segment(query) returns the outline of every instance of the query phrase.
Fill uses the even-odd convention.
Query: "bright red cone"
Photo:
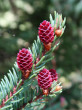
[[[51,75],[49,71],[50,70],[48,70],[44,68],[44,69],[39,72],[38,77],[38,84],[43,90],[44,88],[44,90],[49,88],[50,86],[51,88],[52,80]]]
[[[51,22],[49,22],[45,20],[41,23],[40,22],[39,31],[38,32],[40,40],[45,44],[52,43],[52,42],[54,39],[54,30],[50,23]]]
[[[19,70],[25,71],[30,70],[32,68],[33,62],[32,55],[29,51],[28,49],[22,48],[24,49],[20,50],[17,56],[17,61],[18,67],[21,69]]]

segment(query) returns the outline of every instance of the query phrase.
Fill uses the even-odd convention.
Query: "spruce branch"
[[[24,49],[26,48],[21,49],[17,55],[17,62],[15,62],[14,66],[8,73],[6,77],[6,74],[2,80],[1,78],[0,87],[0,109],[2,110],[6,109],[11,110],[15,110],[28,109],[30,110],[32,107],[32,109],[36,106],[40,107],[40,104],[46,104],[46,103],[49,98],[49,97],[53,97],[57,95],[62,92],[62,88],[61,83],[57,83],[58,76],[56,72],[56,70],[52,69],[49,70],[45,68],[45,65],[55,57],[51,55],[53,54],[52,53],[56,48],[56,47],[60,45],[60,40],[56,45],[55,43],[63,34],[65,30],[66,25],[65,27],[66,18],[65,17],[63,21],[62,15],[58,14],[55,10],[54,14],[55,18],[54,19],[50,13],[50,22],[45,20],[41,23],[40,24],[38,33],[39,35],[35,41],[34,39],[34,42],[32,46],[32,48]]]

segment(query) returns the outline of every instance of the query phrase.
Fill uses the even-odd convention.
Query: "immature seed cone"
[[[55,90],[56,91],[58,91],[62,89],[62,88],[63,87],[58,85]]]
[[[49,22],[45,20],[41,23],[40,22],[39,31],[38,32],[40,40],[45,44],[52,43],[52,42],[54,39],[54,29],[51,25],[50,22]]]
[[[51,73],[52,81],[52,83],[55,79],[56,82],[58,78],[58,73],[57,75],[56,70],[52,69],[50,69],[49,72]]]
[[[58,37],[60,37],[62,33],[62,30],[58,29],[55,31],[55,35]]]
[[[17,56],[17,62],[18,66],[20,69],[21,70],[24,72],[26,72],[26,71],[31,69],[33,64],[32,54],[30,53],[28,49],[22,48],[24,49],[20,50]]]
[[[44,68],[44,69],[39,72],[38,77],[38,84],[43,90],[44,88],[44,90],[49,88],[50,86],[51,88],[52,80],[49,70],[48,70]]]

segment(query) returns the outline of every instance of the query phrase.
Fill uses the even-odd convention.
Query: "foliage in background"
[[[1,78],[3,74],[7,73],[7,71],[13,64],[13,63],[16,59],[16,54],[19,48],[25,47],[26,48],[31,45],[34,39],[36,39],[37,31],[37,27],[38,27],[40,22],[41,22],[45,19],[49,20],[48,16],[50,12],[53,16],[53,11],[55,10],[64,15],[62,16],[66,16],[67,20],[67,22],[66,27],[67,25],[66,31],[64,35],[64,39],[61,41],[63,42],[61,46],[58,51],[56,50],[54,54],[56,53],[56,60],[55,58],[52,62],[54,68],[59,67],[58,71],[62,76],[60,79],[61,82],[63,82],[64,90],[62,94],[67,103],[66,106],[67,109],[71,109],[73,108],[77,110],[81,109],[81,84],[82,60],[81,56],[82,42],[82,27],[81,29],[82,23],[82,0],[0,0],[0,75]],[[51,105],[53,105],[53,110],[54,110],[54,102],[60,110],[61,110],[60,105],[60,101],[59,97],[50,101],[46,106],[49,110],[48,106],[49,107],[51,108]],[[49,68],[51,65],[52,64],[49,64]],[[57,63],[56,61],[57,59]]]

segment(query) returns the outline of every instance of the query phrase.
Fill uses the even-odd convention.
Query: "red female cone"
[[[39,72],[38,77],[38,84],[42,89],[44,92],[46,90],[47,92],[50,86],[51,88],[52,80],[51,75],[49,71],[50,70],[48,70],[45,68]],[[47,95],[44,93],[43,93],[43,94]]]
[[[50,50],[51,46],[52,41],[53,43],[54,37],[54,29],[51,25],[50,22],[49,22],[45,20],[41,23],[40,24],[38,33],[39,35],[39,39],[40,37],[41,42],[43,42],[45,48],[47,51]],[[48,47],[46,46],[47,44],[48,46]],[[48,44],[49,44],[50,45],[48,45]],[[47,47],[47,50],[46,48]]]
[[[29,74],[30,74],[33,63],[32,55],[28,49],[22,48],[24,49],[20,50],[17,56],[17,62],[18,66],[22,72],[25,79],[28,78]]]

